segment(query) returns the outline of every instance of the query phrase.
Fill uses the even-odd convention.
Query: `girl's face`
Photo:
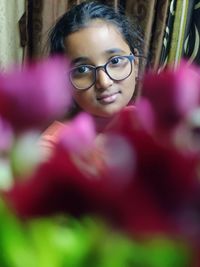
[[[83,66],[78,69],[79,72],[87,72],[88,69],[83,65],[101,66],[105,64],[115,56],[127,56],[131,54],[130,48],[123,38],[121,34],[114,25],[97,20],[90,23],[87,27],[80,30],[69,35],[65,40],[66,55],[69,57],[72,63],[73,67]],[[126,79],[119,81],[112,80],[106,73],[104,69],[100,68],[96,71],[96,81],[89,89],[82,90],[74,88],[73,95],[76,102],[83,110],[96,116],[105,117],[111,116],[119,111],[129,103],[133,95],[135,88],[135,80],[138,68],[138,64],[135,59],[132,62],[132,73]],[[118,64],[118,60],[112,60],[112,64]]]

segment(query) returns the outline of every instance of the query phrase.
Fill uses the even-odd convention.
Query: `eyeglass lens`
[[[117,81],[123,80],[129,76],[132,70],[132,64],[129,58],[123,56],[119,57],[119,56],[113,58],[104,65],[104,66],[100,67],[96,67],[88,65],[83,65],[73,69],[70,74],[70,78],[73,85],[78,89],[86,89],[90,87],[95,83],[96,77],[96,70],[99,68],[104,68],[105,71],[110,78]]]

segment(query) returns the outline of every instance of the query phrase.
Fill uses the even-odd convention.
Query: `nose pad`
[[[95,85],[97,89],[106,89],[112,85],[113,83],[113,81],[107,74],[103,69],[98,69],[96,72],[96,81]]]

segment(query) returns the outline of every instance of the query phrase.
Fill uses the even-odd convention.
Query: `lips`
[[[109,104],[115,102],[118,97],[120,93],[121,92],[114,92],[116,93],[107,94],[103,94],[97,97],[97,99],[100,103],[105,104]]]

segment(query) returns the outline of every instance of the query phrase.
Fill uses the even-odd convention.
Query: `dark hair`
[[[117,11],[111,6],[100,3],[97,1],[85,1],[80,4],[73,7],[60,18],[55,25],[51,30],[49,34],[50,54],[63,54],[64,50],[66,49],[64,45],[64,40],[68,35],[81,29],[87,26],[92,20],[99,19],[107,22],[112,24],[117,27],[120,32],[129,46],[131,51],[134,53],[135,48],[142,54],[142,41],[143,39],[141,34],[134,24],[124,15],[122,10],[118,9]]]

